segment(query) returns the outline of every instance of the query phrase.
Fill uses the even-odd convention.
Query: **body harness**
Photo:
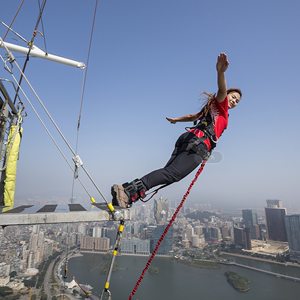
[[[191,150],[195,152],[196,154],[201,156],[204,160],[208,160],[211,154],[213,149],[215,148],[218,141],[218,139],[215,134],[214,130],[213,121],[211,114],[208,111],[208,114],[201,119],[198,124],[193,127],[186,127],[186,130],[195,129],[201,130],[204,134],[203,137],[198,138],[196,135],[191,140],[187,145],[185,151],[189,151]],[[211,147],[209,151],[204,149],[198,146],[202,143],[207,148],[206,144],[203,142],[207,139],[209,139]],[[174,155],[178,151],[178,147],[176,147],[173,153]]]

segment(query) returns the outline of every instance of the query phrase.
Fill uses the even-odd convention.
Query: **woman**
[[[169,185],[180,180],[192,172],[203,160],[207,160],[211,152],[228,124],[228,109],[234,108],[239,102],[242,96],[241,90],[237,89],[227,89],[225,75],[225,73],[229,65],[226,53],[221,53],[218,57],[216,66],[217,72],[218,93],[215,95],[204,92],[207,97],[207,103],[199,113],[186,115],[178,118],[166,118],[170,123],[175,124],[178,122],[187,122],[199,120],[197,125],[181,135],[178,139],[171,157],[165,167],[154,171],[144,176],[129,183],[125,183],[121,185],[114,184],[111,189],[113,198],[112,202],[114,206],[129,207],[140,198],[144,198],[146,191],[156,186],[164,184]]]

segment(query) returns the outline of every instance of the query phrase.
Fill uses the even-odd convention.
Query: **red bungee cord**
[[[129,300],[133,299],[132,298],[135,294],[140,284],[143,279],[146,272],[150,266],[151,263],[155,255],[167,233],[169,229],[172,225],[177,216],[178,213],[182,207],[194,184],[197,180],[203,169],[206,163],[206,160],[204,160],[201,165],[196,174],[187,191],[183,197],[179,205],[176,210],[171,219],[160,238],[156,245],[156,246],[151,255],[145,267],[135,285],[128,299]]]

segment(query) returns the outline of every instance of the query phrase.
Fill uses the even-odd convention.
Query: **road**
[[[48,300],[51,300],[52,298],[51,294],[50,281],[51,276],[53,268],[53,266],[55,262],[55,260],[53,260],[50,264],[46,272],[44,279],[44,289],[45,293],[47,296]]]

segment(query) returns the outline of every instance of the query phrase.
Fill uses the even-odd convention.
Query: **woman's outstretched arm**
[[[166,118],[170,123],[175,124],[178,122],[188,122],[197,120],[197,119],[199,115],[199,113],[195,114],[190,114],[176,118],[172,118],[166,117]]]
[[[218,57],[216,66],[217,72],[217,80],[218,88],[217,99],[219,103],[224,101],[225,98],[227,94],[227,87],[226,82],[225,73],[229,65],[229,62],[225,53],[220,53]]]

